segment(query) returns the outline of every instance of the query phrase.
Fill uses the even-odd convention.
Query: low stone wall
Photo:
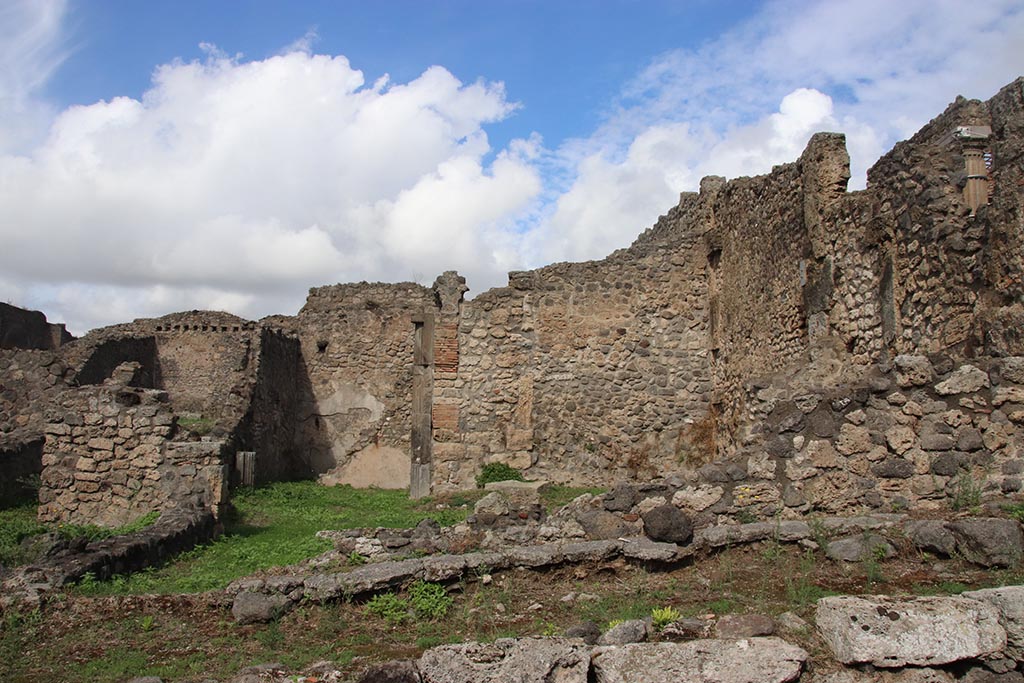
[[[217,536],[222,528],[209,510],[192,508],[179,508],[165,511],[154,524],[133,533],[75,546],[69,542],[50,537],[51,545],[33,565],[21,568],[3,577],[0,587],[0,609],[38,605],[48,593],[79,580],[89,572],[98,579],[106,579],[116,574],[124,574],[157,565],[178,553],[186,551]]]
[[[59,410],[52,410],[46,427],[39,515],[40,521],[97,524],[108,526],[123,525],[151,511],[193,505],[216,511],[226,500],[228,478],[224,443],[215,441],[172,442],[177,420],[168,405],[166,392],[109,384],[69,390],[58,399]]]

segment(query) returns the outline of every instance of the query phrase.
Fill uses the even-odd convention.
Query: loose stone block
[[[904,600],[882,596],[839,596],[819,599],[816,611],[816,625],[838,661],[847,664],[869,663],[875,666],[889,668],[908,666],[935,666],[1001,652],[1006,644],[1006,632],[1000,624],[998,611],[991,605],[960,597],[933,597]]]

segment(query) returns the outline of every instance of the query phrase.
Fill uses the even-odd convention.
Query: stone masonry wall
[[[0,302],[0,349],[17,349],[54,350],[75,338],[66,330],[64,324],[50,324],[42,312],[27,310]]]
[[[177,426],[165,391],[127,387],[123,380],[131,375],[129,367],[127,373],[105,384],[69,390],[60,396],[49,411],[42,462],[43,468],[39,515],[41,521],[119,526],[153,511],[192,505],[217,512],[227,493],[227,470],[221,442],[170,442]]]
[[[293,330],[298,336],[310,394],[295,417],[300,441],[307,450],[309,464],[315,473],[325,475],[324,481],[380,486],[386,488],[404,488],[409,485],[410,463],[410,412],[413,356],[414,316],[425,310],[434,311],[436,304],[432,290],[416,284],[361,283],[313,288],[304,307],[294,319],[276,317],[267,321]]]
[[[651,476],[677,463],[686,447],[685,428],[707,412],[703,397],[711,390],[706,361],[705,282],[694,274],[703,270],[704,256],[691,249],[699,234],[683,229],[690,214],[698,211],[695,197],[687,196],[685,204],[675,209],[633,246],[601,261],[554,265],[535,271],[510,274],[510,287],[491,290],[464,304],[459,326],[457,375],[444,377],[445,422],[435,420],[434,483],[439,491],[471,487],[481,465],[501,461],[537,477],[578,484],[600,482],[623,476]]]

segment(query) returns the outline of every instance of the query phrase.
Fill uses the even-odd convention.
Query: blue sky
[[[856,189],[877,157],[942,110],[958,94],[985,99],[1024,71],[1024,0],[992,0],[965,8],[962,2],[905,0],[722,2],[705,1],[481,2],[262,2],[0,0],[0,299],[46,312],[79,334],[95,326],[191,308],[215,308],[252,318],[297,311],[311,285],[363,280],[431,282],[440,271],[456,268],[469,278],[470,295],[504,283],[507,270],[600,257],[629,243],[706,174],[751,175],[796,158],[813,131],[846,132]]]

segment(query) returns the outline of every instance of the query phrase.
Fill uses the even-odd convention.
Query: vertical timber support
[[[414,357],[412,382],[410,498],[417,499],[427,496],[431,493],[432,471],[432,409],[434,349],[434,315],[432,311],[425,311],[413,317],[414,329]]]

